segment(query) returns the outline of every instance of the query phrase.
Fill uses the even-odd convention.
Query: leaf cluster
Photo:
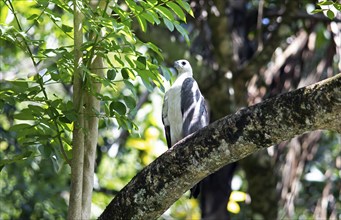
[[[0,167],[31,157],[39,155],[49,158],[56,164],[55,169],[59,170],[65,162],[69,161],[71,146],[71,135],[73,123],[78,116],[75,112],[71,98],[71,90],[74,66],[73,55],[73,48],[72,5],[59,0],[32,2],[16,2],[4,1],[2,11],[6,16],[1,16],[0,33],[1,45],[5,45],[4,49],[10,53],[15,46],[17,57],[28,57],[31,62],[28,68],[21,68],[17,74],[10,75],[11,80],[1,81],[0,98],[0,108],[4,114],[8,105],[16,110],[10,113],[10,127],[4,131],[3,137],[16,139],[15,145],[21,149],[15,154],[2,155]],[[130,131],[138,128],[131,119],[137,110],[136,106],[141,82],[150,92],[156,86],[163,90],[163,78],[159,71],[160,65],[164,73],[169,73],[169,69],[162,65],[163,57],[161,49],[151,42],[142,42],[135,34],[132,27],[138,22],[142,31],[147,31],[148,25],[158,25],[163,24],[171,31],[175,29],[188,39],[187,33],[178,20],[186,21],[185,13],[193,14],[187,2],[183,1],[142,1],[136,2],[128,0],[120,2],[105,1],[105,10],[84,4],[79,5],[84,16],[85,42],[81,46],[83,54],[83,89],[90,92],[97,98],[102,101],[103,112],[93,112],[96,116],[106,120],[107,126],[113,118],[119,126]],[[89,67],[92,60],[97,55],[105,60],[105,73],[104,77],[93,74],[94,70]],[[18,64],[23,65],[20,60],[11,58],[2,70],[11,72]],[[100,93],[93,91],[92,82],[101,83],[104,90]],[[54,43],[45,40],[50,38]]]
[[[332,9],[333,6],[337,11],[341,12],[341,3],[330,1],[324,0],[326,1],[324,1],[317,3],[317,6],[321,7],[318,9],[312,10],[314,11],[310,12],[314,14],[323,12],[326,13],[327,17],[332,20],[336,17],[335,13],[334,12]]]

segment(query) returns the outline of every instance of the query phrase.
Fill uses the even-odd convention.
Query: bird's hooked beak
[[[181,65],[179,61],[175,61],[174,64],[175,69],[179,70],[178,69],[182,66]]]

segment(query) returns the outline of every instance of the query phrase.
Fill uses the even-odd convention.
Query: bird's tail
[[[200,191],[201,181],[194,186],[194,187],[190,189],[190,194],[189,198],[198,198],[198,197],[200,193]]]

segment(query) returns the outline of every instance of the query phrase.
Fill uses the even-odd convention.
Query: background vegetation
[[[113,11],[108,15],[106,10],[91,7],[85,0],[82,5],[82,12],[86,18],[84,24],[85,40],[82,46],[84,63],[91,62],[94,53],[105,60],[104,77],[98,77],[84,64],[84,87],[101,101],[101,112],[93,112],[100,119],[95,174],[94,192],[92,202],[92,216],[97,217],[116,193],[140,170],[163,152],[166,148],[161,119],[162,94],[176,76],[171,66],[174,60],[185,58],[191,62],[195,76],[210,106],[211,122],[244,106],[251,105],[274,95],[295,89],[341,72],[341,26],[340,3],[328,1],[316,5],[314,1],[232,1],[192,1],[187,3],[180,1],[107,1],[106,8]],[[74,120],[78,117],[73,108],[72,87],[74,64],[73,14],[72,1],[57,0],[15,1],[2,0],[0,19],[1,82],[0,93],[0,160],[1,176],[0,219],[26,219],[31,218],[66,219],[70,183],[71,135]],[[233,192],[228,206],[232,219],[257,218],[340,218],[340,188],[341,178],[340,135],[330,131],[317,131],[292,139],[257,154],[221,170],[222,175],[213,175],[207,179],[222,183],[222,189],[206,182],[212,193],[222,197],[221,206],[224,210],[232,187]],[[200,219],[199,203],[185,195],[164,214],[160,219]],[[91,90],[93,81],[102,83],[102,90],[99,94]],[[90,31],[99,37],[104,32],[104,38],[90,38]],[[226,173],[234,174],[233,180],[226,178]],[[316,8],[317,15],[309,13]]]

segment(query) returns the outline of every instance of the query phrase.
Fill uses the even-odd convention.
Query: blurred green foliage
[[[76,116],[73,110],[71,81],[73,73],[73,20],[71,1],[49,0],[24,1],[16,0],[1,0],[0,5],[0,112],[0,189],[0,219],[65,219],[69,192],[69,178],[70,172],[66,158],[71,158],[71,133]],[[167,149],[164,139],[161,117],[162,96],[168,81],[175,80],[172,72],[167,68],[169,53],[176,52],[176,48],[167,52],[160,49],[167,46],[170,41],[150,42],[139,39],[136,34],[137,30],[147,34],[154,29],[153,25],[160,25],[166,30],[179,32],[183,42],[176,38],[180,45],[190,45],[189,29],[192,29],[192,38],[199,34],[195,27],[183,24],[188,20],[187,14],[194,15],[187,1],[159,1],[155,0],[141,1],[125,0],[106,6],[114,11],[110,17],[103,11],[95,11],[85,4],[83,10],[85,17],[85,31],[104,32],[104,38],[95,42],[87,41],[83,46],[84,58],[87,63],[93,54],[101,55],[106,61],[105,77],[101,78],[94,75],[84,65],[85,78],[94,77],[103,84],[101,94],[93,94],[102,101],[101,112],[96,113],[100,119],[97,164],[95,172],[95,191],[93,195],[93,217],[98,216],[119,190],[127,184],[134,175]],[[315,160],[305,167],[307,173],[312,170],[318,170],[323,174],[331,167],[332,172],[331,177],[335,190],[339,189],[340,171],[336,168],[334,159],[339,157],[340,141],[334,132],[325,132]],[[307,211],[314,206],[325,186],[321,181],[313,181],[303,178],[302,183],[309,191],[301,191],[297,205],[297,218],[312,218],[312,213]],[[200,215],[197,200],[187,199],[188,195],[183,196],[160,219],[198,219]],[[323,7],[332,5],[339,10],[340,3],[324,1],[318,4],[321,8],[313,12],[324,12],[332,20],[336,16]],[[324,26],[319,28],[316,45],[325,47],[327,39]],[[235,190],[247,191],[247,183],[241,170],[236,174],[242,181],[240,188]],[[231,216],[238,219],[247,217],[244,212]],[[281,30],[285,39],[290,37],[291,32]],[[248,204],[237,201],[243,211]],[[250,1],[250,7],[257,7],[258,1]],[[324,54],[320,53],[317,58],[320,59]],[[256,32],[250,34],[255,38]],[[92,85],[86,85],[90,90]],[[304,26],[298,22],[299,27]],[[335,191],[334,195],[340,194]]]

